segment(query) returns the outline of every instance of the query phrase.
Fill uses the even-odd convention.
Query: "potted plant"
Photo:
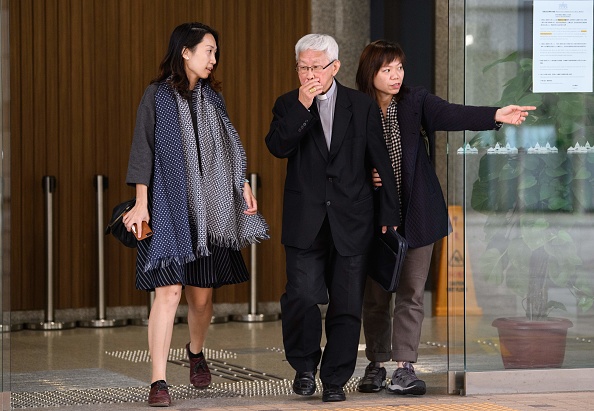
[[[471,208],[488,216],[484,228],[487,247],[479,262],[479,268],[489,282],[506,286],[520,297],[526,313],[525,317],[499,318],[492,323],[499,331],[501,353],[505,368],[541,368],[560,367],[563,363],[567,331],[573,324],[568,319],[551,317],[551,313],[566,309],[562,303],[549,298],[550,287],[564,287],[574,294],[579,310],[586,311],[592,308],[594,301],[594,286],[591,273],[584,269],[576,246],[575,235],[579,228],[569,224],[577,219],[561,217],[594,210],[592,199],[594,191],[594,152],[579,154],[568,154],[566,150],[588,130],[591,118],[580,110],[581,115],[567,114],[566,109],[582,97],[572,95],[530,94],[531,78],[531,60],[521,59],[515,53],[488,66],[486,71],[496,64],[515,61],[518,66],[518,74],[506,84],[500,104],[538,105],[538,113],[529,121],[533,124],[553,124],[557,131],[557,141],[552,143],[561,147],[558,151],[545,154],[529,154],[524,148],[513,154],[485,154],[480,161],[478,175],[472,189]],[[475,146],[486,146],[494,143],[489,134],[478,135],[471,143]]]

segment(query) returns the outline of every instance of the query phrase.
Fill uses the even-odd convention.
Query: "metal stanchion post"
[[[97,283],[98,294],[97,317],[93,320],[83,320],[78,322],[79,327],[96,328],[123,326],[127,324],[127,319],[106,319],[105,292],[105,275],[104,252],[104,221],[103,217],[104,213],[104,191],[107,187],[108,182],[107,178],[102,175],[96,175],[94,183],[97,194],[97,229],[98,251],[98,285]]]
[[[147,293],[147,317],[145,318],[129,319],[129,323],[133,325],[144,326],[148,326],[148,320],[155,296],[155,291],[150,291],[152,292]]]
[[[260,322],[277,320],[280,318],[278,314],[261,314],[257,313],[257,243],[252,243],[250,250],[250,290],[249,313],[244,315],[234,315],[231,317],[233,321],[244,322]],[[250,184],[254,197],[257,197],[258,181],[258,175],[255,173],[250,173]]]
[[[76,326],[76,322],[58,322],[54,321],[54,298],[53,269],[54,260],[53,255],[53,192],[55,191],[56,181],[55,176],[44,176],[42,181],[43,185],[45,200],[45,218],[46,256],[45,260],[46,264],[46,298],[45,321],[40,323],[27,323],[26,328],[33,330],[58,330],[72,328]]]
[[[150,313],[154,302],[155,296],[155,292],[154,290],[147,293],[147,314],[146,318],[136,318],[128,320],[128,324],[139,326],[148,326]],[[180,320],[177,316],[174,320],[174,324],[180,323]]]

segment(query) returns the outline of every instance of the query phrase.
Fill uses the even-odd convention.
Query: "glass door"
[[[505,125],[499,131],[450,133],[448,137],[448,198],[450,209],[457,207],[462,220],[458,227],[458,236],[449,236],[448,245],[462,253],[464,286],[448,288],[450,392],[484,393],[592,390],[592,371],[594,367],[594,120],[594,95],[592,91],[592,1],[506,0],[458,0],[450,2],[450,101],[471,105],[504,107],[509,104],[538,106],[521,127]],[[584,60],[587,65],[560,73],[556,62],[563,59],[567,68],[577,60]],[[454,266],[448,266],[448,284],[459,282],[460,274]],[[549,81],[561,81],[556,91],[546,87]],[[566,82],[564,76],[572,75],[575,82]]]
[[[8,409],[10,405],[10,332],[11,328],[10,323],[9,273],[10,269],[10,237],[9,222],[10,186],[9,182],[10,172],[10,151],[9,90],[9,73],[8,0],[0,0],[0,141],[1,145],[0,158],[0,293],[0,362],[1,366],[0,375],[0,382],[2,394],[0,409]]]

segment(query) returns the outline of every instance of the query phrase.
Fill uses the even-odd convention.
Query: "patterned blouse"
[[[387,109],[385,118],[380,108],[382,120],[383,133],[396,180],[399,195],[401,195],[402,172],[401,171],[402,156],[401,137],[397,116],[397,102],[393,97]]]

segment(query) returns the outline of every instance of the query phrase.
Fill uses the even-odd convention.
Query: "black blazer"
[[[430,153],[434,151],[434,131],[486,130],[498,129],[495,123],[495,113],[498,108],[492,107],[467,106],[450,103],[430,93],[425,89],[418,87],[403,90],[401,98],[398,102],[397,116],[400,129],[403,155],[402,162],[402,206],[404,223],[400,229],[411,247],[415,248],[431,244],[448,234],[451,230],[446,205],[439,182],[425,145],[425,141],[420,132],[421,124],[429,136]]]
[[[308,111],[298,100],[298,90],[294,90],[279,97],[273,108],[273,120],[265,140],[268,148],[275,157],[288,159],[284,193],[282,243],[289,246],[305,249],[311,246],[327,214],[336,248],[342,256],[360,255],[366,252],[373,236],[374,222],[373,188],[371,180],[371,168],[376,167],[382,176],[392,176],[384,179],[380,194],[378,224],[392,226],[400,225],[398,197],[396,185],[382,132],[381,119],[378,106],[372,99],[363,93],[343,86],[337,82],[335,109],[330,150],[328,151],[315,100]]]

